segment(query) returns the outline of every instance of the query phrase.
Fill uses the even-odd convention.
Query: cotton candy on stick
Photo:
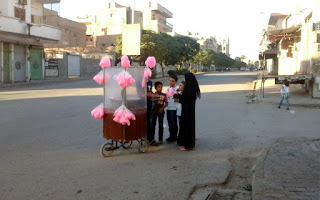
[[[146,60],[145,62],[146,66],[151,67],[149,68],[154,68],[156,64],[156,60],[154,56],[149,56]]]
[[[123,88],[127,87],[133,84],[134,82],[135,84],[135,81],[130,73],[124,70],[118,74],[116,78],[117,81],[119,85]]]
[[[118,123],[123,125],[127,125],[130,126],[130,120],[134,120],[136,119],[133,113],[129,110],[123,105],[121,106],[116,110],[114,114],[114,118],[113,120]]]
[[[101,72],[100,72],[94,76],[93,79],[94,80],[99,84],[100,84],[100,85],[104,83],[103,77],[103,73]]]
[[[99,119],[103,119],[103,118],[105,111],[103,104],[101,104],[95,108],[91,111],[91,114],[94,118]]]
[[[172,88],[169,88],[168,92],[165,94],[169,97],[171,97],[175,94],[174,93]]]
[[[144,72],[144,78],[148,78],[151,77],[152,73],[152,72],[149,67],[145,67]]]
[[[108,73],[105,73],[105,77],[103,79],[103,71],[101,71],[93,77],[93,81],[94,79],[98,84],[102,85],[101,84],[107,83],[110,79],[110,77]]]
[[[128,57],[129,56],[125,56],[125,55],[121,57],[121,63],[122,67],[126,68],[127,70],[130,66],[130,61]]]
[[[111,63],[109,58],[103,57],[100,62],[99,64],[101,67],[103,69],[111,66]]]

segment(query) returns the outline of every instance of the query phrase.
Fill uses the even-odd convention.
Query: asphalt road
[[[195,151],[180,151],[175,144],[165,144],[158,147],[151,147],[148,153],[140,154],[135,146],[127,150],[120,149],[115,151],[112,157],[104,158],[99,153],[100,146],[107,141],[102,137],[102,121],[93,119],[90,114],[91,110],[102,101],[102,88],[93,81],[87,80],[50,85],[0,90],[0,200],[35,199],[39,200],[52,199],[116,199],[187,199],[194,188],[203,185],[224,183],[231,169],[231,165],[229,160],[231,155],[258,152],[275,138],[289,135],[314,137],[319,136],[318,110],[307,109],[303,108],[296,109],[295,114],[281,110],[275,109],[276,105],[254,104],[246,104],[246,97],[249,93],[250,83],[254,78],[254,73],[242,72],[228,73],[208,73],[196,75],[201,86],[202,96],[197,102],[196,108],[197,138]],[[166,127],[164,139],[169,135]]]

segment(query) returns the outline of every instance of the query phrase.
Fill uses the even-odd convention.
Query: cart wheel
[[[132,143],[132,141],[128,142],[121,143],[121,146],[125,149],[127,149],[131,147]]]
[[[141,139],[138,144],[138,149],[140,153],[144,153],[148,151],[150,145],[148,140],[144,139]]]
[[[110,157],[115,149],[114,145],[110,143],[106,143],[102,145],[100,149],[100,152],[102,156],[106,157]]]

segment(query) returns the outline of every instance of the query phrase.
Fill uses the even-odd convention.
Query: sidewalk
[[[279,103],[281,95],[280,94],[281,84],[275,84],[275,80],[273,79],[268,79],[265,81],[264,88],[264,96],[263,98],[263,93],[261,81],[261,77],[258,75],[257,77],[256,94],[258,98],[258,103],[262,103],[275,105],[275,106]],[[305,90],[301,84],[290,84],[290,107],[301,107],[316,108],[320,108],[320,99],[316,99],[312,98],[310,94],[307,92]],[[284,100],[283,105],[285,105],[285,101]]]
[[[269,147],[264,150],[254,168],[252,187],[252,200],[260,200],[264,199],[269,200],[277,200],[298,199],[302,200],[313,199],[315,200],[320,198],[320,187],[319,183],[320,177],[320,156],[319,158],[320,150],[320,139],[311,139],[304,137],[287,137],[283,138],[280,138],[274,141]]]
[[[0,90],[4,88],[20,88],[38,86],[52,84],[63,83],[76,81],[87,80],[93,79],[90,77],[77,77],[75,78],[50,78],[42,80],[32,80],[28,82],[24,82],[6,83],[0,83]]]

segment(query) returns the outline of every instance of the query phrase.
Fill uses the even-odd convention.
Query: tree
[[[177,36],[176,38],[179,45],[178,47],[179,57],[178,61],[180,66],[181,69],[182,64],[192,60],[195,55],[199,52],[200,46],[195,40],[189,37],[185,36]]]
[[[141,64],[146,60],[148,56],[155,56],[157,62],[161,64],[162,68],[162,71],[164,71],[164,65],[174,65],[179,64],[180,66],[184,63],[189,62],[198,53],[199,49],[199,45],[196,41],[189,37],[183,36],[173,37],[165,33],[161,33],[159,34],[149,30],[142,30],[141,43],[141,54],[139,57],[139,61]],[[118,58],[122,55],[122,37],[117,38],[115,50]]]
[[[243,62],[246,58],[246,56],[244,55],[241,56],[241,61]]]

